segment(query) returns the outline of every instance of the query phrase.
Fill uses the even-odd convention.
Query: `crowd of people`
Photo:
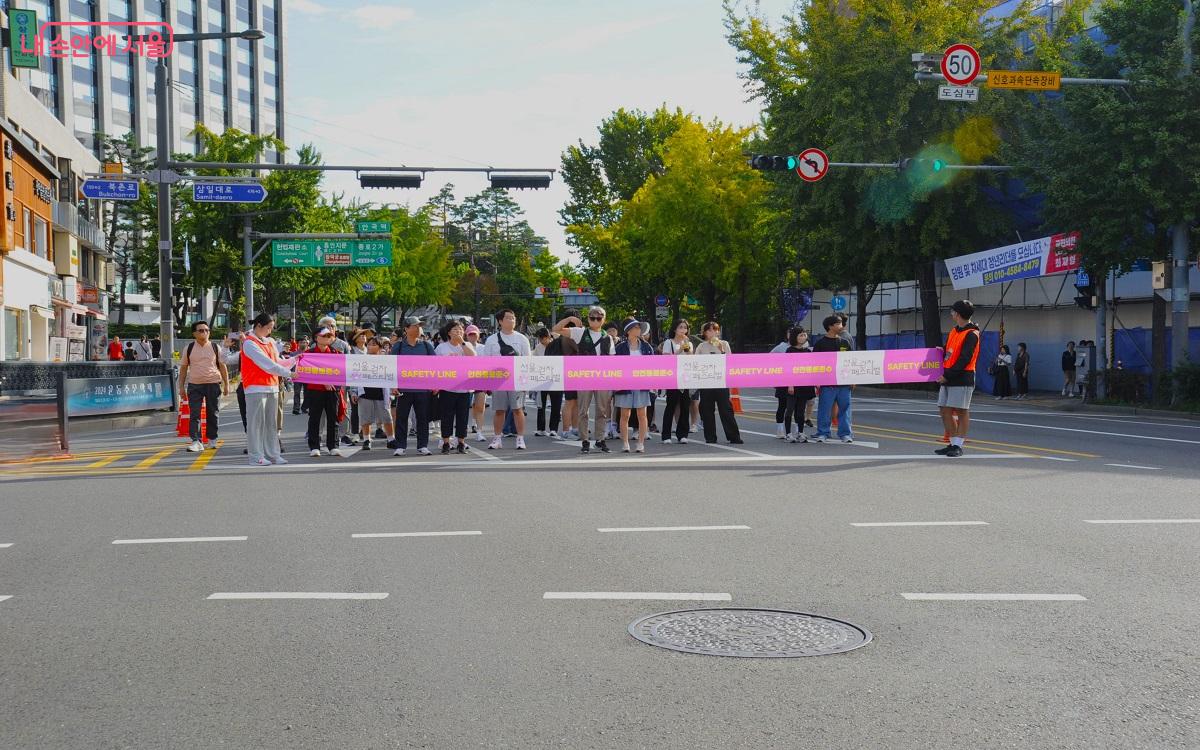
[[[252,466],[286,462],[282,440],[283,416],[289,390],[294,414],[307,413],[306,445],[310,456],[345,456],[347,446],[358,445],[364,451],[378,448],[382,440],[395,456],[406,456],[413,442],[417,455],[431,455],[430,436],[436,430],[441,454],[468,452],[471,439],[496,452],[510,437],[516,450],[526,450],[526,398],[533,397],[537,420],[533,436],[579,441],[581,453],[616,451],[644,453],[652,436],[664,443],[686,444],[698,431],[707,443],[718,443],[718,428],[730,445],[743,442],[728,388],[595,391],[431,391],[408,388],[342,387],[291,382],[299,352],[425,356],[701,356],[733,353],[717,321],[707,321],[694,338],[689,321],[675,320],[657,346],[649,340],[650,325],[632,318],[610,322],[603,307],[593,306],[582,317],[570,311],[551,328],[540,328],[531,339],[516,329],[517,315],[507,308],[496,315],[498,329],[488,337],[470,321],[450,321],[435,332],[426,331],[421,317],[409,317],[387,336],[366,327],[343,331],[332,316],[320,319],[315,335],[286,343],[272,336],[275,322],[271,314],[259,314],[244,333],[233,333],[218,345],[205,321],[192,324],[193,341],[181,352],[180,389],[191,405],[191,452],[216,446],[220,398],[230,392],[230,371],[235,365],[242,373],[236,392],[248,443],[245,450]],[[838,440],[853,443],[851,386],[777,387],[776,437],[792,443],[830,440],[836,420]],[[845,330],[846,317],[834,314],[824,320],[824,333],[814,338],[803,327],[792,327],[774,352],[849,351],[854,347]],[[201,433],[200,414],[207,410],[206,434]],[[490,425],[484,420],[489,404],[493,413]]]

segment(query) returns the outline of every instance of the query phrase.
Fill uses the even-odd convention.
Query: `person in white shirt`
[[[134,346],[136,361],[148,361],[153,359],[153,348],[147,336],[143,335],[139,341]]]
[[[440,393],[441,422],[440,433],[442,437],[441,454],[448,454],[452,446],[451,442],[452,434],[457,442],[456,449],[459,454],[465,454],[468,450],[466,444],[471,392],[464,390],[455,390],[443,389]],[[442,342],[435,349],[435,356],[475,356],[476,352],[472,344],[465,340],[463,323],[451,320],[441,331]]]
[[[505,417],[509,410],[513,412],[516,434],[516,450],[526,449],[524,438],[525,420],[524,407],[525,391],[494,391],[492,396],[494,437],[488,447],[489,451],[502,448],[502,434]],[[516,313],[510,309],[503,309],[495,316],[501,329],[487,339],[480,353],[484,356],[517,356],[528,357],[532,356],[529,341],[524,335],[516,332]]]

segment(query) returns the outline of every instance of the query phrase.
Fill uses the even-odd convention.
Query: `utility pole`
[[[1189,267],[1191,216],[1185,215],[1175,225],[1172,230],[1172,369],[1182,366],[1188,357],[1190,290],[1189,277]],[[1179,78],[1184,81],[1193,74],[1192,34],[1195,24],[1195,11],[1193,0],[1184,0],[1184,16],[1181,26],[1182,63]],[[1177,389],[1173,389],[1172,402],[1178,402]]]
[[[252,245],[252,224],[253,220],[251,215],[245,215],[243,226],[243,261],[244,269],[243,273],[244,293],[246,304],[246,320],[253,320],[255,316],[254,301],[254,276],[253,269],[254,257]]]

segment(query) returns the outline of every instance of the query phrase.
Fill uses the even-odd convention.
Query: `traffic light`
[[[756,154],[751,157],[750,164],[752,168],[761,171],[794,171],[798,165],[798,157],[794,155],[778,155]]]
[[[909,172],[917,174],[939,173],[947,168],[948,162],[943,159],[937,158],[918,157],[916,158],[905,158],[900,160],[899,165],[900,172]]]
[[[367,188],[420,188],[423,180],[423,175],[415,174],[385,173],[381,174],[360,174],[360,187]]]
[[[548,174],[536,174],[490,174],[489,178],[492,189],[548,189],[552,177]]]

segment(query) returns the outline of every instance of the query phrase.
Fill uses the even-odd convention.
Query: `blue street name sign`
[[[138,181],[134,180],[106,179],[88,179],[83,182],[82,190],[85,196],[90,199],[111,200],[137,200],[140,194]]]
[[[267,190],[259,183],[220,183],[204,182],[193,184],[193,200],[197,202],[232,203],[262,203],[267,196]]]

